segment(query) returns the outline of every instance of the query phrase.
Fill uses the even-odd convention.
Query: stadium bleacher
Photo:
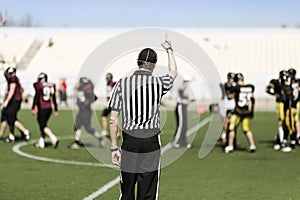
[[[189,37],[201,46],[212,59],[222,79],[225,81],[227,72],[240,72],[244,74],[246,82],[253,83],[256,87],[255,98],[264,99],[268,102],[273,98],[265,94],[264,89],[270,79],[278,77],[278,72],[282,69],[287,69],[291,67],[300,70],[300,29],[293,29],[271,28],[266,29],[258,28],[229,28],[225,29],[219,28],[175,28],[174,30]],[[21,77],[24,88],[27,93],[31,95],[33,94],[32,82],[35,80],[38,73],[43,71],[49,74],[50,79],[57,83],[61,77],[65,77],[69,84],[69,93],[71,93],[79,70],[84,61],[93,50],[103,42],[111,37],[124,31],[124,29],[104,28],[87,28],[85,29],[67,28],[1,28],[0,33],[0,44],[1,48],[0,53],[10,61],[15,57],[16,62],[19,63],[28,50],[31,44],[35,41],[42,41],[41,46],[34,55],[26,67],[18,72]],[[50,34],[53,42],[53,46],[49,47],[48,43]],[[126,73],[126,69],[119,69],[118,73]],[[100,91],[100,96],[105,95],[105,91]],[[179,66],[179,72],[184,71],[181,66]],[[205,88],[205,83],[200,86]],[[204,95],[203,99],[209,98]],[[200,83],[196,81],[194,84]]]

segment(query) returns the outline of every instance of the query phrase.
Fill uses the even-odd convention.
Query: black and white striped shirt
[[[115,86],[113,91],[112,96],[107,105],[114,111],[122,112],[122,127],[123,131],[128,132],[134,132],[143,130],[158,133],[160,130],[160,115],[159,111],[161,98],[165,94],[172,88],[173,84],[173,79],[170,75],[166,75],[161,77],[156,77],[152,76],[150,72],[142,70],[137,70],[132,76],[126,77],[119,80]]]

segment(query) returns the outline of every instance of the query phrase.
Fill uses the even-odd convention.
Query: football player
[[[236,75],[235,73],[234,81],[235,81],[237,85],[233,88],[233,92],[235,100],[235,106],[232,117],[230,119],[229,132],[230,130],[229,137],[228,145],[229,146],[225,147],[225,153],[228,153],[234,151],[234,140],[236,133],[237,128],[240,123],[242,124],[242,130],[245,134],[247,138],[250,145],[249,152],[255,152],[256,148],[254,140],[253,135],[250,129],[250,119],[252,119],[254,115],[254,106],[255,100],[253,95],[255,87],[251,84],[247,84],[244,82],[244,78],[243,74],[239,73],[237,73]]]
[[[108,102],[110,98],[112,93],[113,87],[114,87],[116,83],[117,82],[113,81],[113,77],[112,73],[107,73],[106,76],[106,98]],[[107,119],[109,115],[111,112],[111,108],[107,107],[103,110],[103,112],[101,117],[102,125],[102,134],[106,136],[108,136],[108,134],[107,129],[108,131]]]
[[[222,90],[222,100],[224,100],[225,107],[225,111],[223,115],[224,120],[223,121],[223,131],[221,135],[221,147],[226,147],[228,144],[228,134],[229,136],[228,128],[230,120],[231,117],[235,106],[234,96],[232,92],[233,87],[236,85],[234,81],[234,78],[235,74],[231,72],[230,71],[227,75],[227,82],[224,82],[226,83],[220,85]]]
[[[284,108],[285,116],[285,123],[283,127],[284,131],[284,137],[283,141],[281,145],[283,153],[284,152],[290,152],[294,150],[295,148],[297,138],[296,123],[297,108],[297,104],[299,100],[299,84],[296,82],[292,81],[293,75],[294,74],[290,74],[288,72],[284,79],[285,81],[283,87],[284,92],[285,96]],[[287,146],[287,141],[290,136],[290,146]]]
[[[300,110],[300,95],[298,94],[297,110],[296,117],[295,116],[296,126],[297,134],[298,144],[300,144],[300,122],[299,118]],[[296,70],[292,68],[291,67],[288,71],[291,77],[292,84],[293,84],[292,86],[295,90],[296,93],[296,89],[298,85],[298,92],[300,89],[300,79],[297,79],[296,76]]]
[[[77,88],[77,100],[76,102],[79,108],[79,111],[76,118],[75,125],[75,140],[70,146],[71,149],[79,149],[82,145],[81,141],[80,143],[80,138],[82,133],[80,129],[82,125],[88,133],[92,134],[98,139],[100,148],[105,146],[106,138],[106,136],[101,136],[100,133],[93,128],[92,129],[91,124],[92,110],[91,105],[97,98],[95,94],[94,93],[94,85],[91,80],[85,77],[81,77],[79,80],[79,84]]]
[[[273,150],[279,150],[281,147],[280,143],[281,144],[283,140],[284,133],[283,129],[284,117],[285,117],[284,108],[285,94],[284,96],[283,90],[284,80],[287,75],[287,71],[283,70],[282,69],[279,73],[279,79],[272,79],[269,83],[265,90],[268,94],[273,95],[276,97],[276,111],[278,122],[278,130],[276,138],[276,143],[273,148],[275,149]]]
[[[27,129],[18,121],[17,116],[19,110],[20,110],[22,98],[22,88],[19,79],[16,75],[16,68],[12,67],[10,67],[6,69],[4,74],[7,81],[7,93],[6,93],[4,101],[2,105],[3,111],[2,115],[3,117],[2,121],[3,131],[5,128],[5,123],[6,121],[9,126],[9,128],[10,132],[8,137],[5,142],[10,142],[15,141],[14,129],[16,124],[18,128],[22,131],[25,137],[25,140],[29,140],[30,136],[29,130]]]
[[[32,108],[32,112],[33,114],[37,114],[37,120],[39,125],[40,131],[40,138],[37,144],[36,145],[37,148],[44,148],[45,146],[45,136],[49,137],[54,148],[57,148],[59,142],[57,138],[50,128],[46,125],[52,113],[52,103],[54,107],[54,116],[58,116],[58,111],[56,99],[56,89],[55,84],[51,83],[48,82],[48,78],[47,74],[43,73],[39,73],[37,81],[33,85],[35,92]]]

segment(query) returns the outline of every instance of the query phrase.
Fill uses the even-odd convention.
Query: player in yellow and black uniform
[[[241,73],[237,73],[234,78],[237,85],[233,88],[233,90],[235,101],[235,108],[232,116],[230,120],[229,131],[230,129],[228,145],[225,149],[225,153],[233,152],[234,148],[234,140],[236,133],[237,128],[241,122],[242,126],[242,130],[245,134],[247,138],[250,145],[249,151],[251,152],[255,152],[256,151],[256,147],[254,141],[253,135],[250,129],[250,119],[253,118],[254,114],[254,108],[255,100],[253,95],[255,87],[251,84],[245,84],[244,81],[244,77]]]
[[[290,152],[294,150],[295,148],[297,138],[296,123],[297,108],[297,104],[299,101],[299,83],[294,81],[292,81],[292,75],[288,73],[287,74],[283,87],[284,92],[285,96],[284,108],[285,114],[285,123],[283,127],[284,131],[284,137],[283,141],[281,145],[282,149],[282,151],[286,152]],[[289,137],[290,137],[290,146],[287,146],[287,142]]]
[[[269,94],[274,95],[276,98],[276,111],[278,122],[278,131],[276,139],[276,143],[273,148],[276,150],[278,150],[281,148],[280,144],[282,143],[283,139],[284,132],[283,130],[284,116],[285,118],[284,107],[285,96],[283,90],[284,81],[284,77],[287,76],[287,71],[283,70],[279,72],[279,79],[273,79],[271,80],[266,88],[266,92]]]
[[[297,108],[296,110],[297,112],[295,118],[297,134],[298,144],[300,144],[300,122],[299,118],[300,110],[300,96],[298,93],[298,96],[296,108]],[[299,92],[300,83],[300,79],[297,79],[296,76],[296,70],[292,68],[291,67],[288,71],[288,74],[289,72],[291,78],[292,86],[293,87],[295,92],[297,92],[296,89],[297,91],[297,87],[298,85],[298,90]]]

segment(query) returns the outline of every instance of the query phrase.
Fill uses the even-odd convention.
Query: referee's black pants
[[[157,199],[158,195],[159,176],[160,170],[160,155],[161,157],[159,135],[157,134],[151,137],[146,138],[142,138],[134,137],[130,135],[123,132],[123,142],[121,147],[122,151],[121,168],[121,175],[120,179],[121,185],[121,189],[120,200],[135,200],[135,186],[137,182],[137,200],[153,200]]]

